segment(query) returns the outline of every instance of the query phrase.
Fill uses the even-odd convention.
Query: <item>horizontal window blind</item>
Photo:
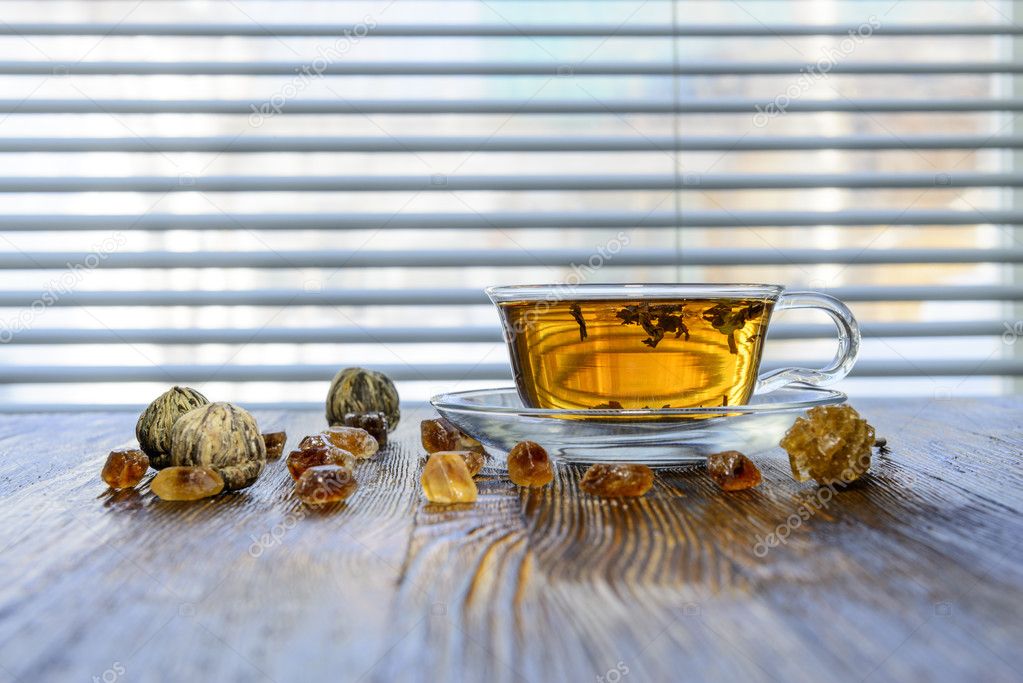
[[[218,398],[259,406],[319,406],[327,381],[340,366],[363,365],[388,371],[412,402],[443,390],[509,383],[510,373],[495,314],[481,290],[485,285],[527,282],[752,281],[827,291],[850,303],[862,323],[865,346],[848,388],[853,393],[951,395],[1012,390],[1023,369],[1019,352],[1023,210],[1018,203],[1022,60],[1013,3],[852,1],[725,3],[661,0],[396,0],[341,3],[317,0],[134,3],[95,1],[0,5],[0,152],[8,169],[0,173],[0,390],[3,410],[141,405],[169,383],[189,383]],[[833,350],[831,325],[793,312],[772,325],[765,366],[823,363]]]

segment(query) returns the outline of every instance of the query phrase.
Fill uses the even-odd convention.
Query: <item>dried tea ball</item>
[[[443,451],[477,450],[485,454],[483,446],[479,441],[460,430],[457,426],[444,417],[433,419],[421,421],[421,443],[428,454]]]
[[[820,406],[810,409],[804,417],[798,417],[779,444],[788,452],[793,476],[798,482],[813,478],[820,484],[849,483],[859,478],[869,470],[871,461],[871,448],[875,442],[874,428],[861,418],[851,406]]]
[[[172,431],[171,464],[177,466],[212,466],[225,481],[225,490],[235,490],[244,488],[255,482],[266,462],[266,447],[256,421],[250,413],[243,409],[228,403],[213,403],[190,411],[177,420]]]
[[[346,467],[350,469],[354,467],[355,459],[352,454],[331,444],[321,435],[303,439],[298,450],[291,451],[287,459],[287,465],[293,479],[298,480],[307,469],[317,466],[332,465]]]
[[[387,419],[387,429],[392,432],[396,427],[400,417],[398,392],[392,381],[382,373],[361,368],[345,368],[336,375],[331,383],[326,400],[326,418],[329,425],[342,425],[346,414],[353,413],[382,412]]]
[[[530,441],[523,441],[516,444],[508,454],[507,463],[509,477],[515,485],[527,487],[539,487],[549,484],[553,479],[553,471],[549,457],[545,449],[537,443]]]
[[[142,479],[149,467],[149,458],[139,449],[116,449],[111,451],[101,473],[102,480],[114,489],[130,488],[136,486]]]
[[[343,423],[346,426],[355,427],[363,429],[370,433],[376,440],[380,448],[385,447],[387,443],[388,421],[385,415],[381,412],[358,413],[348,413],[344,416]]]
[[[603,497],[637,497],[642,496],[649,491],[653,484],[654,476],[652,471],[649,467],[639,464],[611,464],[599,463],[591,466],[584,474],[580,482],[580,488],[585,492],[592,495]]]
[[[337,502],[344,500],[353,494],[357,488],[357,483],[351,470],[347,468],[334,465],[323,465],[309,468],[301,476],[296,483],[295,492],[304,503],[311,505],[318,505]]]
[[[446,504],[475,502],[477,497],[477,489],[463,457],[457,453],[442,453],[430,455],[421,476],[421,483],[424,494],[430,503]]]
[[[367,459],[376,454],[379,448],[377,440],[364,429],[346,426],[333,426],[328,428],[323,432],[323,436],[336,447],[347,451],[359,459]]]
[[[161,469],[170,465],[171,441],[171,431],[176,421],[184,414],[198,407],[209,404],[209,400],[201,393],[191,388],[175,386],[154,400],[141,414],[136,424],[136,436],[141,448],[149,456],[150,465],[156,469]]]
[[[206,466],[170,466],[159,472],[150,483],[150,488],[159,498],[169,501],[188,501],[201,499],[218,494],[224,489],[225,482],[214,468]]]
[[[286,432],[281,431],[279,432],[271,432],[262,434],[267,453],[267,459],[275,459],[280,457],[283,453],[284,447],[286,443]]]
[[[707,471],[723,491],[738,491],[755,487],[761,483],[762,479],[761,472],[752,461],[743,454],[737,451],[726,451],[712,454],[707,457]]]

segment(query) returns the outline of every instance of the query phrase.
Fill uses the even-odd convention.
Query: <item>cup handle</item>
[[[832,296],[816,292],[797,291],[783,293],[774,307],[773,313],[785,310],[814,308],[822,310],[829,314],[838,328],[838,347],[834,360],[826,367],[821,369],[795,368],[783,368],[761,374],[756,384],[755,393],[767,393],[792,384],[800,384],[814,386],[827,386],[835,383],[847,376],[851,370],[858,356],[861,337],[858,324],[849,308],[841,301]]]

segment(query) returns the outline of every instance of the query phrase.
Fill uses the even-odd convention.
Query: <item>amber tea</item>
[[[513,370],[523,401],[531,407],[567,409],[616,408],[682,408],[739,405],[747,403],[756,384],[762,349],[775,298],[725,298],[634,299],[550,301],[499,301],[509,342]]]
[[[717,408],[747,405],[751,399],[790,385],[821,387],[833,384],[850,373],[860,349],[860,332],[854,316],[843,302],[823,292],[787,291],[783,286],[768,284],[655,283],[643,284],[512,285],[487,288],[487,294],[498,307],[506,333],[517,389],[525,408],[551,409],[554,417],[586,419],[590,410],[653,409],[657,420],[721,416]],[[814,309],[826,313],[836,325],[838,346],[833,360],[822,368],[782,367],[757,375],[771,315],[791,309]],[[630,419],[647,419],[647,413],[623,415]],[[596,418],[609,419],[604,412]]]

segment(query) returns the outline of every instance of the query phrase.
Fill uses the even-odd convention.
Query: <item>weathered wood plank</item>
[[[415,458],[394,444],[375,462],[360,467],[361,488],[343,508],[310,512],[291,495],[291,481],[282,461],[271,462],[256,487],[195,504],[156,501],[144,485],[139,492],[108,494],[96,475],[107,450],[130,439],[133,416],[121,416],[96,438],[90,425],[95,416],[64,416],[46,419],[28,415],[19,427],[54,430],[53,418],[65,443],[45,454],[14,451],[5,454],[25,468],[38,456],[42,477],[21,477],[0,506],[0,522],[6,530],[25,525],[25,532],[5,538],[0,604],[8,615],[0,623],[0,663],[15,680],[65,680],[72,676],[100,675],[119,663],[133,680],[291,680],[299,667],[315,677],[351,677],[372,667],[380,653],[374,649],[386,639],[388,609],[406,552],[419,490],[414,483]],[[322,426],[322,415],[261,416],[261,424],[287,426],[290,443]]]
[[[275,461],[252,489],[196,504],[163,503],[146,489],[111,495],[97,477],[107,450],[131,442],[134,414],[0,416],[0,682],[100,677],[147,681],[180,680],[504,681],[736,679],[763,680],[1019,680],[1023,574],[1023,433],[1019,400],[863,402],[861,410],[888,440],[892,452],[876,459],[870,480],[838,492],[792,481],[780,449],[756,456],[766,482],[755,491],[722,495],[699,467],[662,472],[652,493],[637,501],[600,501],[578,492],[579,468],[560,466],[552,487],[519,491],[495,467],[484,470],[476,506],[444,508],[423,504],[419,490],[418,413],[408,414],[387,451],[359,468],[360,490],[344,505],[312,512],[295,501],[283,462]],[[259,414],[263,428],[285,427],[291,444],[322,426],[322,416],[310,413]]]
[[[865,411],[892,443],[893,453],[877,459],[871,480],[836,493],[792,481],[780,450],[761,456],[767,483],[757,491],[723,496],[699,469],[663,473],[654,491],[641,501],[603,502],[578,494],[578,469],[562,467],[550,490],[521,493],[521,512],[528,539],[525,549],[509,553],[479,534],[480,525],[495,534],[505,527],[517,541],[519,528],[498,514],[462,515],[459,529],[455,519],[421,517],[415,538],[432,539],[440,533],[448,544],[435,560],[406,581],[430,586],[442,601],[463,605],[469,616],[486,623],[482,614],[499,612],[497,588],[487,601],[468,601],[445,576],[443,558],[466,552],[498,552],[530,567],[530,586],[512,614],[532,613],[535,621],[515,634],[518,668],[503,672],[499,680],[560,678],[557,662],[568,660],[573,675],[602,676],[621,666],[652,680],[671,679],[681,669],[695,677],[809,680],[826,672],[837,679],[886,678],[898,672],[919,679],[1010,678],[1018,660],[1004,634],[1020,634],[1016,605],[1005,596],[1020,596],[1019,547],[1006,543],[1021,532],[1015,506],[1021,482],[1021,435],[1013,432],[1018,406],[999,411],[980,408],[1006,446],[980,450],[949,427],[948,414],[927,418],[889,403]],[[758,552],[757,541],[780,529],[792,530],[782,545]],[[461,670],[466,681],[490,673],[479,660],[470,657]],[[483,651],[497,652],[503,639],[481,628]],[[410,671],[415,654],[430,646],[429,636],[406,645]],[[443,663],[427,659],[420,669],[443,676]],[[979,655],[994,643],[994,656]],[[465,540],[451,548],[453,535]]]

